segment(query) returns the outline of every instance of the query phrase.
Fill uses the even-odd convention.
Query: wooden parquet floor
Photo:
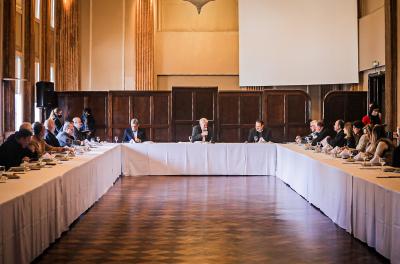
[[[108,193],[74,224],[70,231],[65,235],[34,262],[38,263],[211,263],[355,263],[388,263],[385,259],[337,226],[328,218],[309,204],[291,189],[275,177],[181,177],[145,176],[143,177],[122,177]]]

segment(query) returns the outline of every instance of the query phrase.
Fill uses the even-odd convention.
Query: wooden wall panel
[[[187,141],[191,133],[193,125],[198,124],[198,118],[205,116],[210,120],[210,126],[213,130],[215,139],[220,142],[243,142],[247,140],[249,129],[253,128],[257,119],[263,119],[273,131],[273,138],[276,142],[293,140],[296,135],[303,134],[308,127],[307,122],[310,115],[310,98],[301,90],[279,90],[232,92],[217,92],[217,88],[174,88],[173,92],[131,91],[90,92],[57,92],[59,105],[64,111],[65,117],[71,119],[75,116],[80,116],[83,108],[88,107],[92,108],[99,134],[107,140],[111,140],[117,135],[121,141],[124,129],[130,126],[130,121],[133,117],[137,117],[146,131],[148,139],[156,142]]]
[[[266,125],[272,129],[273,141],[278,142],[293,141],[296,135],[300,135],[306,133],[308,126],[308,122],[310,114],[310,109],[311,99],[306,92],[299,90],[265,90],[263,93],[264,100],[263,111],[263,117]]]
[[[130,120],[133,118],[139,118],[140,126],[145,129],[148,140],[151,140],[157,142],[167,142],[171,140],[171,92],[156,92],[114,91],[109,93],[109,98],[111,98],[111,127],[108,134],[110,138],[114,138],[117,135],[121,141],[123,135],[124,129],[130,127]]]
[[[218,117],[219,121],[219,141],[226,142],[243,142],[247,140],[249,130],[255,125],[255,121],[262,118],[262,92],[220,92],[219,95]]]
[[[100,137],[103,141],[105,139],[110,140],[112,139],[107,137],[108,125],[108,92],[57,92],[58,101],[58,105],[63,111],[64,120],[72,121],[73,117],[81,117],[84,108],[91,108],[93,116],[96,122],[96,135]]]
[[[172,112],[173,128],[172,132],[173,136],[173,141],[188,141],[188,136],[191,135],[192,127],[197,124],[200,118],[205,117],[209,120],[209,127],[213,130],[214,139],[218,141],[217,109],[218,88],[214,87],[191,88],[183,87],[173,87],[172,92],[172,97],[173,105]]]
[[[324,99],[323,104],[323,118],[327,126],[332,127],[335,121],[339,119],[343,119],[345,121],[350,121],[361,120],[363,116],[367,113],[368,109],[368,93],[363,91],[334,91],[327,94]]]

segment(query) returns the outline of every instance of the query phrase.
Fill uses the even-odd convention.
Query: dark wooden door
[[[297,135],[303,135],[307,130],[307,122],[309,121],[310,113],[310,97],[304,91],[298,90],[265,90],[263,96],[264,100],[263,109],[263,118],[267,125],[272,131],[272,137],[274,142],[278,142],[293,141]]]
[[[173,141],[188,141],[188,137],[191,135],[192,127],[198,123],[199,119],[204,117],[209,120],[209,126],[213,133],[214,137],[218,142],[218,133],[217,129],[218,125],[217,112],[218,99],[217,101],[218,91],[218,87],[203,87],[199,88],[183,87],[173,87],[172,92],[172,99]]]
[[[363,116],[367,113],[367,92],[359,91],[334,91],[328,93],[325,97],[323,103],[323,118],[325,122],[325,125],[332,129],[334,124],[336,120],[341,119],[347,122],[347,121],[352,122],[356,120],[361,120]]]
[[[368,77],[368,97],[369,103],[374,103],[378,105],[381,109],[380,108],[383,117],[384,116],[385,110],[385,73],[383,72],[379,72],[377,73],[369,74]]]

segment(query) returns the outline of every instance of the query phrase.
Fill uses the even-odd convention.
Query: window
[[[50,15],[50,26],[53,28],[55,28],[55,0],[51,0],[50,6],[51,10]]]
[[[41,116],[40,108],[36,107],[36,84],[35,86],[35,108],[34,119],[35,121],[39,121]],[[35,62],[35,85],[40,79],[40,64],[39,62]]]
[[[23,106],[22,99],[23,95],[22,91],[23,83],[22,81],[17,80],[15,84],[15,130],[18,130],[23,121]],[[21,57],[17,55],[16,58],[16,76],[14,76],[18,79],[22,79],[22,59]]]
[[[35,0],[35,18],[39,20],[40,20],[40,6],[41,2],[40,1],[42,0]]]

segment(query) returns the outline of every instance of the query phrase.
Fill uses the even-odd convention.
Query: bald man
[[[58,140],[55,134],[56,129],[55,122],[53,119],[47,119],[44,124],[45,128],[46,129],[44,138],[47,144],[54,147],[60,147],[59,141]]]

